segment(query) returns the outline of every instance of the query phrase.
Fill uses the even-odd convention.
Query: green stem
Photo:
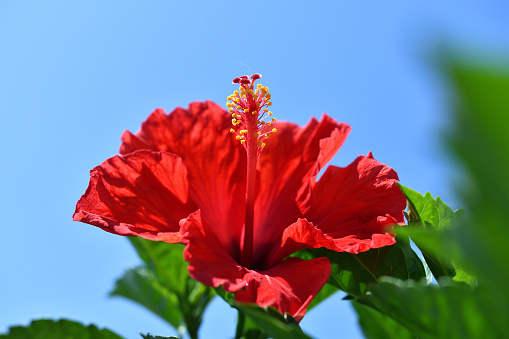
[[[246,316],[239,310],[238,311],[238,318],[236,330],[235,339],[240,339],[243,337],[244,333],[245,324],[246,320]]]

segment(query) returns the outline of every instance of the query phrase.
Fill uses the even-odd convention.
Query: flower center
[[[232,123],[235,128],[231,128],[230,132],[236,135],[236,139],[243,145],[247,153],[246,209],[244,228],[241,243],[241,264],[246,267],[252,268],[253,260],[253,252],[254,204],[256,196],[255,188],[256,186],[256,169],[257,161],[263,148],[266,146],[267,139],[278,130],[270,125],[276,120],[268,109],[272,104],[270,100],[271,96],[268,91],[268,88],[258,84],[255,89],[254,84],[257,79],[261,78],[261,74],[253,74],[251,77],[243,76],[233,79],[233,83],[237,83],[240,85],[239,90],[230,95],[226,104],[232,116]]]

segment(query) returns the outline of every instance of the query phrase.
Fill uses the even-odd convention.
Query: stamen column
[[[254,89],[254,83],[257,79],[261,78],[261,74],[253,74],[250,78],[246,76],[235,78],[232,82],[240,85],[239,91],[235,91],[234,94],[228,97],[227,107],[232,115],[232,122],[233,126],[240,126],[240,130],[230,129],[230,130],[245,148],[247,153],[246,205],[244,231],[242,237],[242,243],[240,264],[245,267],[252,268],[253,261],[254,241],[254,206],[256,198],[256,171],[258,158],[262,150],[265,146],[265,142],[276,129],[271,127],[272,122],[276,122],[276,118],[270,118],[272,112],[268,111],[268,107],[272,104],[270,100],[271,96],[268,92],[268,88],[259,84]],[[268,117],[270,120],[265,122]]]

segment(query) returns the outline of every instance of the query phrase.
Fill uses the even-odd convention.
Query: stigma
[[[278,130],[271,125],[276,121],[269,108],[272,104],[268,87],[265,87],[260,84],[255,85],[255,81],[261,78],[261,75],[256,73],[250,76],[243,76],[233,79],[233,84],[239,84],[239,89],[234,91],[232,95],[228,96],[226,105],[231,116],[233,128],[229,131],[234,134],[237,140],[247,149],[255,148],[257,157],[266,145],[266,143],[270,136]]]

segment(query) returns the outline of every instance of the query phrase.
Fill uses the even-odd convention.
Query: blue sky
[[[179,1],[21,1],[0,2],[0,165],[0,225],[4,241],[0,247],[0,334],[10,325],[26,323],[35,317],[68,318],[107,327],[128,338],[138,338],[137,331],[163,335],[175,334],[169,326],[143,309],[123,299],[106,297],[117,277],[140,262],[126,239],[71,220],[75,204],[88,185],[89,170],[117,152],[123,130],[137,131],[153,108],[187,107],[190,102],[209,99],[223,105],[235,87],[230,82],[236,76],[258,72],[263,75],[262,83],[270,88],[275,117],[303,124],[324,112],[352,126],[352,133],[331,164],[345,166],[359,155],[371,151],[377,159],[395,168],[403,184],[421,192],[430,191],[456,208],[461,206],[451,191],[457,174],[440,141],[448,126],[448,87],[432,66],[433,55],[445,48],[509,55],[509,29],[506,17],[509,7],[506,1],[426,1],[370,3],[349,1],[293,2]],[[301,324],[306,332],[319,338],[360,338],[355,316],[340,293],[307,314]],[[205,338],[233,337],[236,313],[218,298],[206,313],[201,335]]]

